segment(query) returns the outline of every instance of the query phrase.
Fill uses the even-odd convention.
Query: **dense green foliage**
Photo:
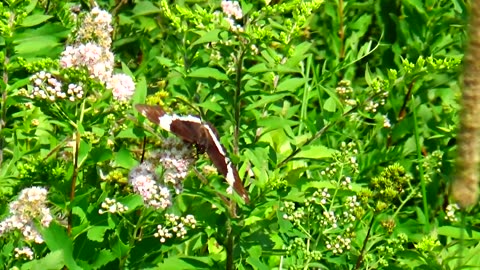
[[[91,2],[7,0],[0,4],[0,66],[3,77],[0,86],[0,265],[19,269],[280,269],[474,269],[480,266],[480,238],[478,205],[461,216],[447,194],[453,173],[461,80],[461,62],[467,37],[468,4],[460,0],[272,1],[241,1],[241,14],[228,14],[218,1],[98,1],[98,7],[112,14],[112,30],[108,24],[88,23]],[[150,124],[132,107],[137,103],[159,104],[170,113],[197,115],[217,128],[221,141],[248,189],[251,202],[246,205],[239,196],[227,194],[224,178],[213,170],[209,158],[191,148],[188,162],[193,162],[181,186],[169,186],[171,196],[143,199],[133,183],[138,175],[155,174],[166,187],[173,172],[163,161],[182,147],[171,135]],[[93,68],[66,58],[79,44],[95,45],[103,61]],[[129,76],[135,81],[135,92],[124,99],[115,89],[116,83],[128,81]],[[155,169],[138,167],[142,160],[156,160]],[[34,226],[43,240],[37,241],[24,226]],[[30,187],[43,187],[48,190],[47,201],[42,203],[43,192]],[[25,246],[33,251],[32,258],[18,250]],[[33,216],[31,221],[18,224],[18,217]],[[50,209],[53,221],[48,220],[45,209]],[[115,70],[101,65],[110,61]]]

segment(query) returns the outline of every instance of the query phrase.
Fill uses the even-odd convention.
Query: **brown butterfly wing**
[[[160,118],[165,115],[165,111],[159,106],[142,104],[138,104],[136,105],[135,106],[136,110],[152,122],[158,124],[160,124]]]

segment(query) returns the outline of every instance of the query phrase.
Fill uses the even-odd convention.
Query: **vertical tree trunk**
[[[476,204],[478,197],[478,182],[479,175],[478,171],[479,155],[480,106],[480,0],[472,0],[471,5],[469,35],[469,42],[467,51],[465,57],[465,61],[463,95],[462,99],[463,103],[460,122],[460,128],[458,136],[458,154],[456,178],[454,181],[452,188],[453,197],[462,208],[468,207]]]

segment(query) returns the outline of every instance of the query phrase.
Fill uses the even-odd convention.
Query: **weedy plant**
[[[445,1],[384,0],[350,1],[174,1],[102,1],[9,1],[0,2],[0,58],[2,71],[0,113],[0,263],[8,269],[335,269],[474,269],[479,266],[478,204],[462,210],[448,195],[455,155],[461,67],[470,5],[461,0]],[[250,204],[228,190],[223,177],[199,148],[158,129],[134,110],[133,104],[158,104],[170,114],[195,115],[216,128],[221,146],[236,167],[249,194]]]

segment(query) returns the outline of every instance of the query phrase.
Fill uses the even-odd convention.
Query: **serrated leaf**
[[[98,254],[98,255],[94,261],[91,265],[94,268],[99,268],[116,259],[116,258],[113,253],[109,250],[102,249]]]
[[[188,75],[189,77],[198,78],[210,78],[218,80],[228,80],[228,76],[224,73],[220,71],[217,69],[209,67],[203,67],[205,68],[200,68],[193,71]]]
[[[110,228],[106,226],[92,226],[87,232],[87,236],[90,240],[98,242],[103,242],[104,240],[104,236],[107,230],[111,229]]]
[[[81,269],[76,263],[73,257],[73,244],[70,238],[69,238],[65,229],[59,225],[55,223],[51,223],[49,227],[41,229],[41,233],[48,248],[52,251],[63,250],[63,260],[65,261],[65,265],[70,269],[77,270]]]
[[[250,257],[246,260],[253,268],[254,269],[265,270],[269,270],[270,268],[269,266],[264,263],[257,257]]]
[[[170,59],[165,57],[159,56],[154,57],[157,59],[160,65],[167,67],[172,67],[176,64]]]

